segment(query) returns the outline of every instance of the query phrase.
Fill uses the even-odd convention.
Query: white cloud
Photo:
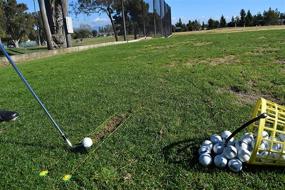
[[[92,25],[100,26],[104,26],[105,25],[110,24],[110,22],[108,18],[102,17],[97,17],[92,21]]]

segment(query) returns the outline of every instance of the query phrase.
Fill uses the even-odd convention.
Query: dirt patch
[[[278,59],[280,60],[276,60],[276,63],[281,65],[285,65],[285,59]]]
[[[95,143],[96,143],[102,140],[113,132],[128,118],[129,114],[128,112],[128,114],[116,115],[111,118],[104,124],[96,129],[96,130],[91,136],[94,142]]]
[[[197,43],[193,43],[191,44],[195,47],[198,47],[205,46],[213,44],[213,42],[195,42]]]
[[[255,91],[249,92],[245,92],[241,90],[236,88],[233,86],[232,86],[228,89],[218,89],[217,92],[219,94],[229,93],[235,96],[237,101],[237,103],[242,104],[255,104],[260,97],[264,98],[280,104],[281,101],[280,100],[275,98],[273,95],[269,94],[263,94],[260,92],[253,92]]]
[[[248,55],[260,56],[261,55],[275,53],[279,51],[281,49],[277,48],[273,48],[269,47],[264,48],[266,47],[258,47],[260,48],[256,48],[255,50],[245,53]]]
[[[268,39],[264,36],[262,36],[260,37],[256,38],[259,40]]]
[[[138,56],[129,56],[123,59],[126,61],[130,61],[134,60],[138,58]]]
[[[159,50],[164,49],[162,50],[167,49],[175,48],[178,46],[176,45],[171,45],[159,46],[155,46],[149,45],[144,47],[145,49],[150,51],[153,50]]]
[[[213,66],[225,64],[233,64],[240,63],[240,61],[236,56],[232,55],[227,55],[227,56],[216,58],[210,58],[202,60],[200,59],[193,59],[187,62],[186,65],[205,64]]]

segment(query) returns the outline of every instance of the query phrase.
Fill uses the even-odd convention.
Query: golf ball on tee
[[[82,141],[83,146],[86,148],[90,148],[93,144],[93,142],[91,138],[87,137],[85,137]]]

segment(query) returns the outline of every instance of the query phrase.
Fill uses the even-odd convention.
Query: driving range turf
[[[114,115],[127,114],[128,116],[111,136],[95,144],[88,154],[74,154],[65,149],[65,145],[40,108],[10,67],[0,67],[1,90],[0,103],[2,109],[17,110],[21,116],[15,123],[0,123],[0,189],[284,189],[285,179],[284,168],[260,167],[246,166],[242,172],[238,174],[214,168],[204,168],[197,163],[197,150],[200,143],[214,133],[219,133],[226,129],[233,130],[249,119],[256,101],[260,96],[285,105],[285,30],[253,32],[206,34],[176,36],[166,39],[156,39],[121,45],[90,50],[74,54],[67,54],[18,65],[53,115],[68,134],[72,142],[76,143],[105,123]],[[41,170],[49,170],[48,176],[43,177],[38,176]],[[73,175],[69,181],[65,182],[61,178],[67,174]]]

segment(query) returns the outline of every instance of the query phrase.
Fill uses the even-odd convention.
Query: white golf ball
[[[224,144],[220,142],[216,144],[215,144],[213,148],[213,152],[216,154],[221,154],[223,152],[224,148]]]
[[[222,140],[225,141],[232,133],[229,131],[223,131],[221,134]],[[233,137],[232,139],[229,141],[233,141]]]
[[[250,146],[246,143],[242,141],[236,141],[235,146],[237,149],[248,149],[249,147]]]
[[[219,168],[225,168],[227,165],[228,160],[222,155],[218,155],[216,156],[215,156],[214,160],[214,164]]]
[[[278,153],[271,152],[270,155],[270,157],[277,159],[278,159],[282,156],[280,155],[282,154]]]
[[[206,146],[210,147],[211,150],[213,147],[213,145],[211,141],[209,140],[205,140],[202,144],[202,146]]]
[[[266,131],[262,131],[262,135],[263,139],[268,139],[269,137],[269,133]]]
[[[206,153],[209,153],[210,155],[211,151],[211,150],[209,146],[201,146],[198,152],[199,152],[199,155]]]
[[[83,146],[86,148],[90,148],[93,144],[93,142],[91,138],[87,137],[85,137],[82,141]]]
[[[209,166],[212,162],[212,158],[210,154],[204,153],[206,154],[201,154],[199,157],[199,163],[204,166],[207,167],[205,166]]]
[[[269,145],[268,141],[262,141],[260,145],[259,149],[264,150],[268,150],[269,149]]]
[[[240,161],[244,162],[248,162],[250,160],[251,154],[247,149],[238,149],[238,157]]]
[[[233,140],[228,142],[229,143],[225,146],[231,146],[229,145],[235,146],[235,145],[238,140],[234,140],[234,137]]]
[[[278,144],[274,144],[272,147],[272,150],[279,151],[281,152],[282,146],[282,144],[276,143]]]
[[[251,153],[252,152],[255,146],[255,142],[256,144],[255,139],[248,145],[248,149]]]
[[[279,134],[278,139],[280,139],[280,141],[285,142],[285,134]]]
[[[241,142],[243,142],[247,144],[250,144],[253,140],[254,142],[254,138],[252,134],[248,133],[247,133],[241,138]]]
[[[237,155],[237,149],[233,146],[229,145],[231,146],[229,146],[225,148],[224,149],[223,155],[228,159],[232,159],[236,157]]]
[[[222,142],[222,140],[221,136],[217,135],[218,134],[214,134],[212,135],[211,135],[210,139],[214,146],[216,143]]]
[[[258,157],[263,158],[268,156],[269,154],[269,152],[267,151],[261,151],[258,153]]]
[[[232,159],[228,162],[228,166],[230,169],[231,170],[234,172],[240,172],[242,169],[242,162],[238,159]]]

